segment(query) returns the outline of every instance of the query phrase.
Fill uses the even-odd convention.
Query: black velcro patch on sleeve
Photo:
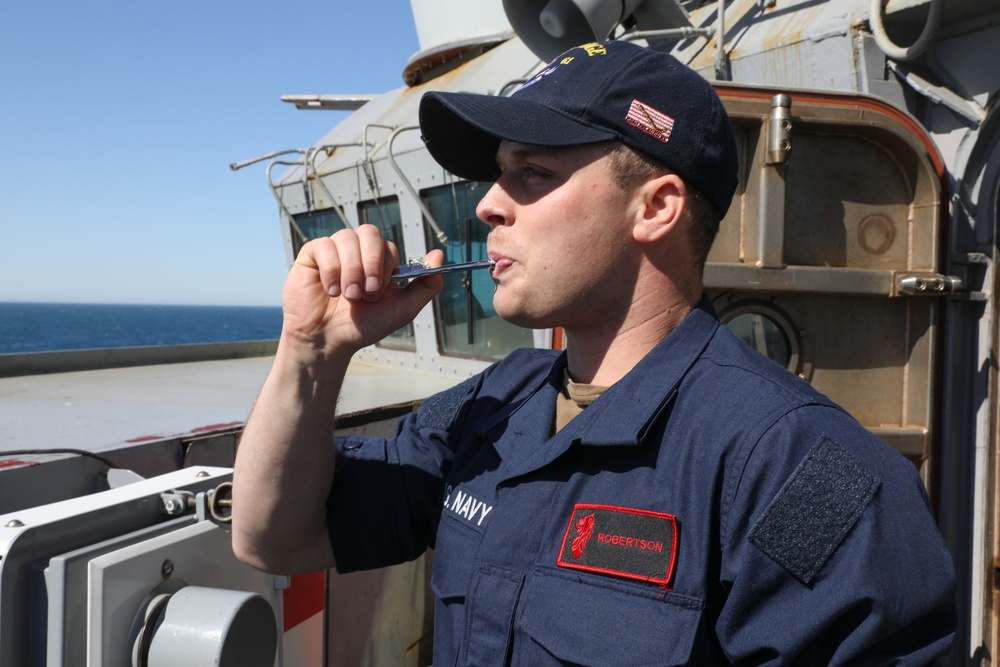
[[[828,438],[824,437],[799,465],[749,533],[751,543],[805,584],[809,584],[856,523],[880,486],[880,480],[874,476],[855,458]]]
[[[478,381],[478,377],[473,377],[449,389],[425,399],[420,409],[417,420],[417,427],[422,428],[431,428],[445,430],[451,426],[465,401],[466,397]]]

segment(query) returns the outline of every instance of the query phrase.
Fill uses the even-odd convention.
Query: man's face
[[[634,196],[622,191],[615,181],[609,158],[611,143],[556,148],[534,146],[503,141],[496,156],[502,174],[480,203],[476,214],[492,228],[488,238],[489,256],[497,263],[492,275],[497,285],[493,304],[499,315],[516,324],[536,328],[561,326],[569,330],[615,319],[613,310],[626,309],[631,301],[636,261],[631,231],[638,204]]]

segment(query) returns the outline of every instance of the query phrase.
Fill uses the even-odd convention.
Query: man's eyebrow
[[[544,156],[556,154],[561,147],[538,146],[532,145],[528,145],[516,148],[512,150],[512,153],[519,156]]]
[[[551,157],[556,155],[560,147],[554,147],[531,145],[521,145],[507,150],[503,153],[507,157],[522,159],[537,157]],[[501,153],[499,150],[496,157],[499,162],[501,157]]]

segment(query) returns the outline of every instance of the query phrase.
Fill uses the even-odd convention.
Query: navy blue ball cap
[[[468,180],[493,181],[500,175],[495,159],[500,140],[543,146],[568,146],[618,140],[670,169],[705,195],[723,217],[728,209],[737,186],[738,161],[734,134],[724,107],[709,82],[670,55],[620,40],[577,46],[558,57],[509,97],[464,93],[429,92],[421,99],[419,115],[421,130],[429,152],[447,170]]]

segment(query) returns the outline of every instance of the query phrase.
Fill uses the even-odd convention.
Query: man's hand
[[[395,245],[384,240],[376,227],[368,225],[309,242],[303,247],[285,283],[283,298],[284,323],[275,361],[244,430],[236,456],[233,492],[233,549],[240,558],[255,567],[272,572],[290,574],[320,570],[334,566],[334,556],[326,528],[325,503],[334,475],[335,453],[332,443],[335,408],[351,355],[409,323],[443,286],[442,276],[422,277],[401,288],[389,280],[399,259]],[[438,267],[444,255],[438,250],[428,254],[426,260]]]
[[[438,276],[426,277],[399,288],[390,278],[400,259],[394,243],[384,240],[376,226],[364,225],[355,230],[344,229],[331,236],[313,240],[303,246],[287,278],[283,293],[283,336],[308,346],[318,355],[353,353],[380,340],[411,321],[418,313],[443,287],[443,280]],[[444,254],[436,249],[424,259],[433,266],[439,266]]]

